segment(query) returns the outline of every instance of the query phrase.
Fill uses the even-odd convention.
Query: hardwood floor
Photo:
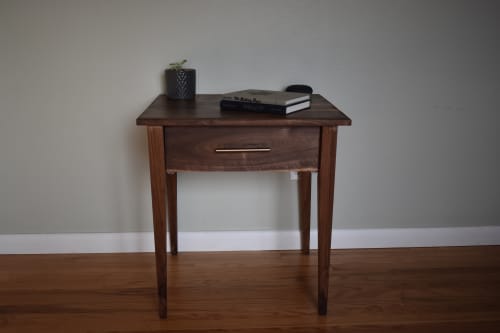
[[[0,332],[238,332],[242,333],[287,332],[299,333],[314,332],[426,332],[500,332],[500,247],[451,247],[447,248],[429,248],[334,250],[331,255],[332,262],[328,316],[317,316],[316,299],[316,277],[317,253],[313,250],[308,257],[297,251],[181,253],[176,257],[168,256],[168,319],[160,320],[157,315],[156,279],[153,254],[9,255],[0,256]]]

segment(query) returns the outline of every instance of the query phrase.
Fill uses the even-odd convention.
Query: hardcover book
[[[224,94],[222,98],[223,101],[232,101],[249,103],[260,104],[277,105],[286,106],[310,100],[310,95],[305,93],[292,92],[278,91],[266,90],[249,89],[245,90],[237,91]]]
[[[306,109],[310,107],[310,100],[308,100],[290,105],[283,105],[269,104],[246,102],[227,100],[222,99],[220,103],[221,110],[234,111],[247,111],[256,112],[277,114],[282,115],[286,115],[290,113]]]

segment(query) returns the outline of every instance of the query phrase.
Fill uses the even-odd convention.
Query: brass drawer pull
[[[271,150],[271,148],[265,147],[263,148],[219,148],[215,149],[215,152],[218,153],[233,153],[252,152],[270,152]]]

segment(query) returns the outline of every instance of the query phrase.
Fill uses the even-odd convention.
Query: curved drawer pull
[[[271,148],[265,147],[261,148],[219,148],[215,149],[215,152],[218,153],[233,153],[252,152],[270,152],[271,150]]]

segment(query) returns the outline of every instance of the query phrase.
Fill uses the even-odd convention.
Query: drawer
[[[166,167],[167,171],[249,171],[272,170],[291,170],[314,171],[318,169],[320,127],[165,127]]]

